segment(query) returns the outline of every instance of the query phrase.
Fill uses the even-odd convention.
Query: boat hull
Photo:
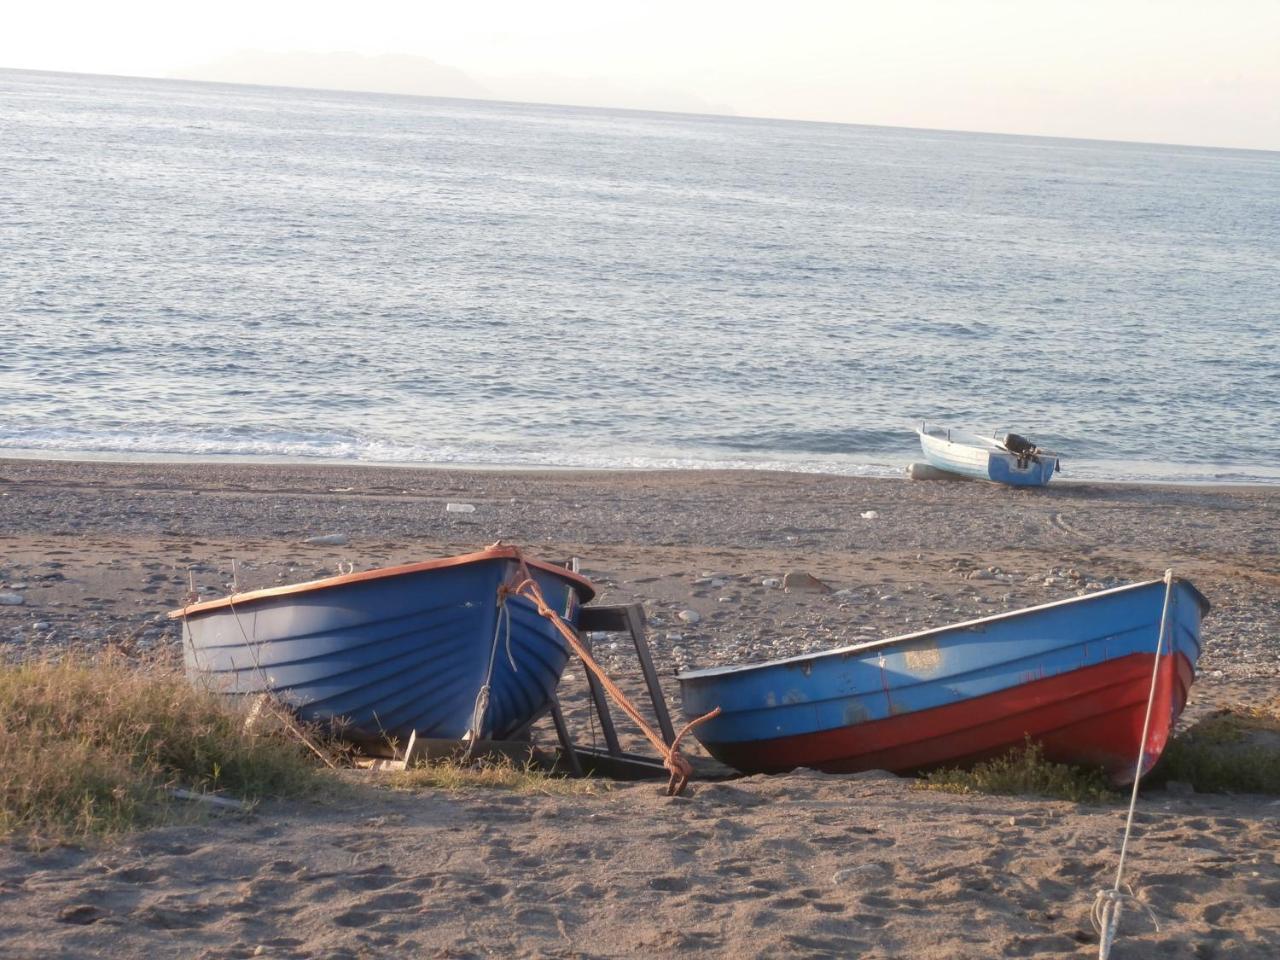
[[[1005,451],[959,440],[951,441],[948,436],[919,431],[923,455],[932,466],[950,473],[975,479],[991,481],[1012,486],[1046,486],[1052,478],[1059,462],[1055,454],[1043,454],[1034,459],[1021,460],[1016,456]]]
[[[304,721],[340,725],[344,736],[356,742],[405,741],[413,731],[420,737],[459,738],[470,728],[479,691],[489,678],[490,696],[480,737],[503,740],[517,736],[548,707],[570,652],[563,638],[527,599],[509,596],[499,603],[499,588],[518,579],[521,569],[515,555],[489,551],[443,566],[423,564],[278,591],[267,591],[174,612],[183,622],[184,657],[190,678],[216,691],[235,696],[270,692],[295,708]],[[575,625],[580,602],[591,595],[581,580],[540,565],[528,567],[550,605]]]
[[[1103,767],[1116,783],[1132,779],[1141,747],[1144,771],[1156,762],[1186,701],[1200,649],[1199,628],[1207,603],[1186,581],[1175,581],[1170,606],[1171,626],[1160,663],[1151,727],[1145,743],[1141,742],[1164,592],[1161,580],[1000,616],[820,655],[720,671],[698,671],[680,676],[686,715],[693,716],[720,704],[722,715],[698,727],[695,734],[714,757],[746,773],[782,772],[802,765],[835,773],[880,768],[904,774],[943,765],[961,765],[997,755],[1030,739],[1040,742],[1050,760]]]

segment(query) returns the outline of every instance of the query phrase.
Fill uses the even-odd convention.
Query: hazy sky
[[[0,66],[148,76],[200,75],[330,86],[383,86],[432,93],[909,126],[1280,149],[1280,0],[804,0],[611,3],[594,0],[452,2],[380,0],[221,0],[197,5],[166,0],[44,0],[9,6],[0,17]],[[342,62],[304,56],[340,52],[363,55]],[[357,74],[350,84],[326,81]]]

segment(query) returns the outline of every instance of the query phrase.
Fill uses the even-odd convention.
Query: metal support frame
[[[607,747],[602,751],[573,744],[558,698],[552,698],[551,715],[561,747],[561,755],[570,772],[577,776],[587,772],[596,772],[620,779],[653,778],[668,776],[661,759],[630,753],[622,749],[605,691],[598,678],[590,671],[585,671],[592,703]],[[588,647],[587,633],[626,633],[635,649],[661,737],[669,745],[675,742],[675,731],[646,638],[644,611],[640,604],[585,607],[580,611],[578,629]]]

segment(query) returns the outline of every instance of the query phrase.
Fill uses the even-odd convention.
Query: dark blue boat
[[[479,739],[514,739],[547,708],[570,653],[564,639],[530,602],[509,592],[525,575],[534,577],[549,605],[575,626],[580,606],[592,598],[595,590],[588,580],[553,565],[523,559],[516,548],[500,544],[475,553],[240,594],[171,611],[169,617],[182,620],[186,669],[191,679],[231,696],[270,692],[295,708],[303,720],[317,722],[344,721],[343,735],[356,742],[406,741],[412,731],[420,737],[461,738],[470,731]]]
[[[1157,761],[1185,704],[1201,648],[1200,625],[1209,603],[1188,581],[1173,579],[1149,581],[899,637],[757,664],[690,671],[679,676],[686,716],[694,718],[719,705],[721,714],[698,727],[696,736],[713,756],[745,773],[780,772],[804,765],[833,773],[882,768],[902,773],[983,759],[1021,745],[1028,736],[1041,743],[1048,759],[1103,767],[1118,783],[1132,779],[1140,750],[1147,770]],[[1150,729],[1144,722],[1154,671],[1157,677]]]

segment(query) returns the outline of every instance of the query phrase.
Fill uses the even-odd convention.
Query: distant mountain
[[[282,53],[247,50],[173,73],[172,78],[180,79],[449,97],[491,99],[495,97],[494,92],[462,71],[422,57],[407,55],[389,55],[369,56],[348,52],[315,53],[311,52]]]
[[[595,107],[734,115],[734,108],[676,89],[628,84],[601,77],[572,77],[549,74],[530,74],[484,77],[479,81],[463,71],[423,57],[408,55],[369,56],[348,52],[313,53],[303,52],[281,53],[247,50],[173,73],[169,78],[338,90],[391,93]]]

